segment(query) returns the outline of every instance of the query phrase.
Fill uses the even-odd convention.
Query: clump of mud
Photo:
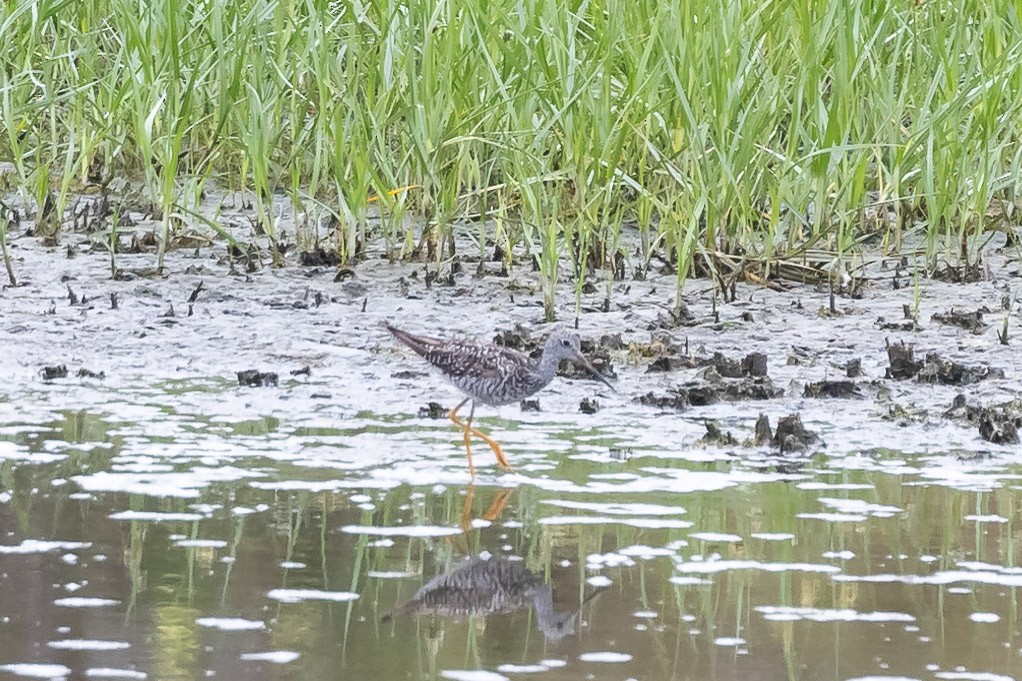
[[[601,407],[597,400],[586,397],[582,399],[579,405],[579,411],[582,413],[591,415],[599,411]]]
[[[43,380],[49,381],[60,378],[67,378],[68,372],[66,365],[57,365],[55,366],[47,366],[42,368],[41,373]]]
[[[953,308],[948,312],[932,314],[931,319],[939,323],[947,325],[956,326],[976,334],[981,333],[987,328],[987,324],[983,321],[983,314],[991,312],[987,307],[982,307],[974,311],[970,312],[955,311]]]
[[[803,396],[810,398],[842,398],[847,399],[862,398],[863,394],[860,390],[856,382],[849,380],[825,380],[817,382],[805,384]]]
[[[981,438],[994,444],[1020,444],[1019,428],[1022,428],[1022,405],[1015,401],[989,406],[969,405],[964,394],[959,394],[955,398],[950,409],[944,415],[949,418],[964,420],[976,426]]]
[[[703,444],[712,444],[722,446],[735,446],[739,444],[738,440],[735,437],[730,431],[722,431],[718,423],[712,419],[705,422],[706,434],[698,441]]]
[[[764,353],[754,352],[740,359],[726,357],[718,351],[712,355],[692,356],[687,353],[687,349],[661,339],[654,339],[647,347],[641,348],[633,345],[632,349],[640,354],[653,354],[656,358],[647,368],[647,373],[671,372],[682,369],[713,367],[720,376],[727,378],[754,377],[767,377],[767,357]]]
[[[812,447],[822,444],[822,440],[817,433],[806,429],[799,414],[794,414],[783,417],[779,420],[776,431],[772,431],[768,417],[761,413],[756,424],[754,440],[759,445],[769,445],[777,449],[782,454],[806,452]]]
[[[767,357],[761,353],[752,353],[739,360],[726,357],[718,353],[706,360],[705,369],[693,380],[687,381],[663,394],[650,392],[638,398],[639,402],[649,406],[682,410],[690,406],[703,406],[722,401],[767,400],[783,395],[783,390],[775,387],[767,372]]]
[[[440,419],[446,417],[447,411],[440,403],[431,401],[426,405],[418,409],[418,417],[421,418]]]
[[[540,404],[538,399],[525,399],[520,402],[520,409],[523,413],[532,412],[537,413],[541,411]]]
[[[271,372],[264,372],[254,369],[250,369],[237,372],[237,378],[240,386],[247,387],[269,387],[278,385],[278,374]]]
[[[990,379],[1002,379],[1006,376],[1003,370],[984,366],[968,366],[942,357],[934,352],[928,353],[923,361],[915,360],[913,348],[903,343],[888,345],[887,350],[889,366],[886,372],[886,378],[901,380],[915,378],[918,382],[947,385],[967,385]]]

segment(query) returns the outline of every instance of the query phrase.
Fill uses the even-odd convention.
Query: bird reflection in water
[[[559,612],[554,610],[551,589],[541,578],[527,568],[522,561],[512,560],[502,556],[494,556],[488,559],[475,559],[431,580],[418,590],[409,601],[382,617],[382,621],[389,621],[395,616],[413,614],[426,614],[444,617],[501,614],[511,613],[531,605],[535,612],[539,628],[548,640],[558,640],[574,633],[576,617],[584,605],[604,589],[599,589],[586,597],[576,609]]]

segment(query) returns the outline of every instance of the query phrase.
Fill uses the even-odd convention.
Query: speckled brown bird
[[[562,360],[570,360],[579,363],[612,390],[612,386],[581,353],[579,336],[564,329],[554,330],[546,341],[541,355],[537,360],[513,349],[492,344],[481,344],[465,340],[439,339],[415,335],[399,329],[388,323],[387,328],[395,337],[440,371],[444,377],[467,396],[448,413],[449,418],[462,429],[471,477],[475,478],[470,442],[472,434],[482,439],[491,447],[501,468],[510,472],[511,467],[499,444],[494,440],[471,425],[476,403],[498,406],[517,402],[539,391],[552,381]],[[472,403],[467,421],[461,421],[456,413],[468,402]]]

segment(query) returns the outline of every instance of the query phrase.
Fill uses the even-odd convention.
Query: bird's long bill
[[[616,392],[616,388],[601,374],[597,370],[580,352],[575,356],[575,360],[590,372],[596,378],[612,390]]]

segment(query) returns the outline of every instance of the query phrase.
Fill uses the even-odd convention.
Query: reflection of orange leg
[[[513,491],[510,489],[499,490],[488,509],[483,513],[482,518],[491,522],[498,518],[507,504]],[[463,531],[468,532],[472,527],[472,510],[475,494],[475,485],[470,483],[467,487],[459,524]]]
[[[475,486],[470,483],[467,487],[465,499],[463,506],[459,524],[463,531],[468,532],[471,528],[471,512],[475,494]]]
[[[470,473],[470,477],[473,481],[475,476],[471,453],[470,439],[472,430],[468,425],[457,418],[457,412],[470,399],[466,398],[451,410],[448,415],[451,420],[462,429],[464,442],[466,449],[466,454]]]
[[[456,411],[470,400],[466,399],[453,409],[448,414],[452,421],[462,428],[465,434],[466,449],[469,450],[469,440],[470,434],[478,437],[486,442],[494,453],[497,459],[498,464],[504,471],[511,471],[512,469],[499,443],[498,443],[487,435],[479,430],[471,426],[472,419],[474,415],[474,403],[473,401],[468,420],[464,422],[457,418]],[[468,455],[469,459],[470,471],[473,471],[471,461],[471,455],[469,451]],[[474,479],[474,471],[472,475]]]
[[[498,492],[494,500],[482,517],[487,520],[492,522],[498,518],[509,500],[513,490],[509,489],[505,489]]]

